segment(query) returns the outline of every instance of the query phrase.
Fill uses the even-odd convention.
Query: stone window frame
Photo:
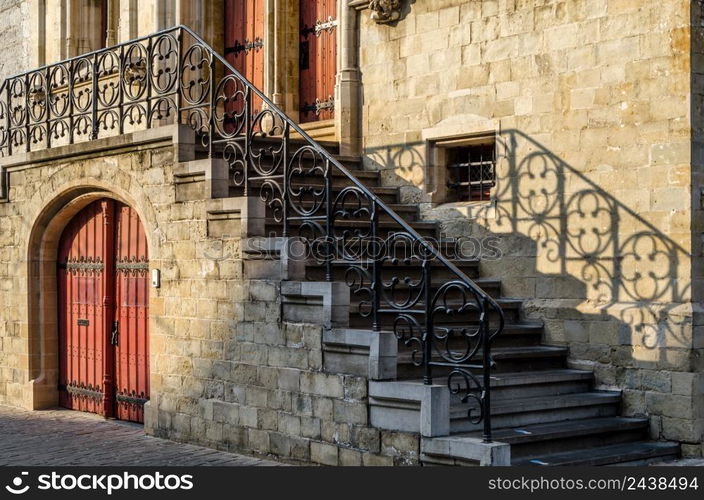
[[[495,194],[500,181],[498,172],[501,156],[500,152],[501,144],[499,126],[493,120],[481,119],[477,120],[474,116],[468,117],[460,115],[449,122],[442,122],[434,127],[422,130],[421,136],[425,146],[426,167],[424,189],[426,199],[434,205],[449,203],[463,205],[484,206],[496,204]],[[451,148],[486,143],[488,140],[495,144],[495,184],[488,199],[481,201],[469,201],[455,202],[447,200],[446,170],[447,158],[447,150]]]

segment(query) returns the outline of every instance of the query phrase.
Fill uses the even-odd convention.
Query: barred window
[[[495,141],[482,143],[452,148],[448,148],[446,155],[447,161],[446,165],[447,171],[446,175],[447,185],[447,201],[481,201],[490,199],[492,189],[496,184],[495,169],[496,164]]]

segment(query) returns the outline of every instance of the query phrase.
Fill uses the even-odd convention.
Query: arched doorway
[[[144,422],[143,408],[149,397],[148,310],[148,251],[145,230],[135,210],[116,200],[104,198],[92,202],[75,215],[64,229],[58,246],[57,271],[59,350],[59,402],[61,406],[131,421]]]

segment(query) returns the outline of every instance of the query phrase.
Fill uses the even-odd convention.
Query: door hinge
[[[332,33],[338,24],[338,21],[331,16],[330,15],[326,21],[317,20],[313,26],[309,27],[305,25],[301,32],[304,37],[307,37],[309,34],[314,33],[316,37],[320,37],[323,32]]]
[[[315,113],[316,116],[319,116],[321,112],[325,110],[334,111],[335,104],[334,97],[329,96],[327,100],[321,100],[317,97],[314,103],[306,103],[301,107],[301,111],[305,114],[311,113]]]
[[[236,41],[234,45],[225,49],[225,55],[232,54],[236,55],[242,52],[246,54],[253,50],[256,51],[260,50],[264,45],[263,39],[256,37],[253,42],[246,39],[242,42]]]

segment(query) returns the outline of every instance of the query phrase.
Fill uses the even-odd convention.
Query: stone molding
[[[477,464],[481,466],[511,466],[511,450],[509,444],[500,442],[485,443],[482,439],[468,436],[447,436],[431,438],[424,437],[421,441],[421,453],[425,462],[438,463],[445,465],[456,465],[455,460],[464,461]]]
[[[419,433],[424,437],[448,436],[450,432],[450,393],[447,386],[438,384],[426,385],[421,381],[377,381],[369,380],[369,390],[370,424],[376,428],[405,432]]]
[[[373,380],[395,379],[397,375],[397,358],[398,342],[394,333],[390,331],[377,331],[344,328],[324,330],[323,337],[324,365],[326,370],[332,373],[343,373],[357,375]]]

